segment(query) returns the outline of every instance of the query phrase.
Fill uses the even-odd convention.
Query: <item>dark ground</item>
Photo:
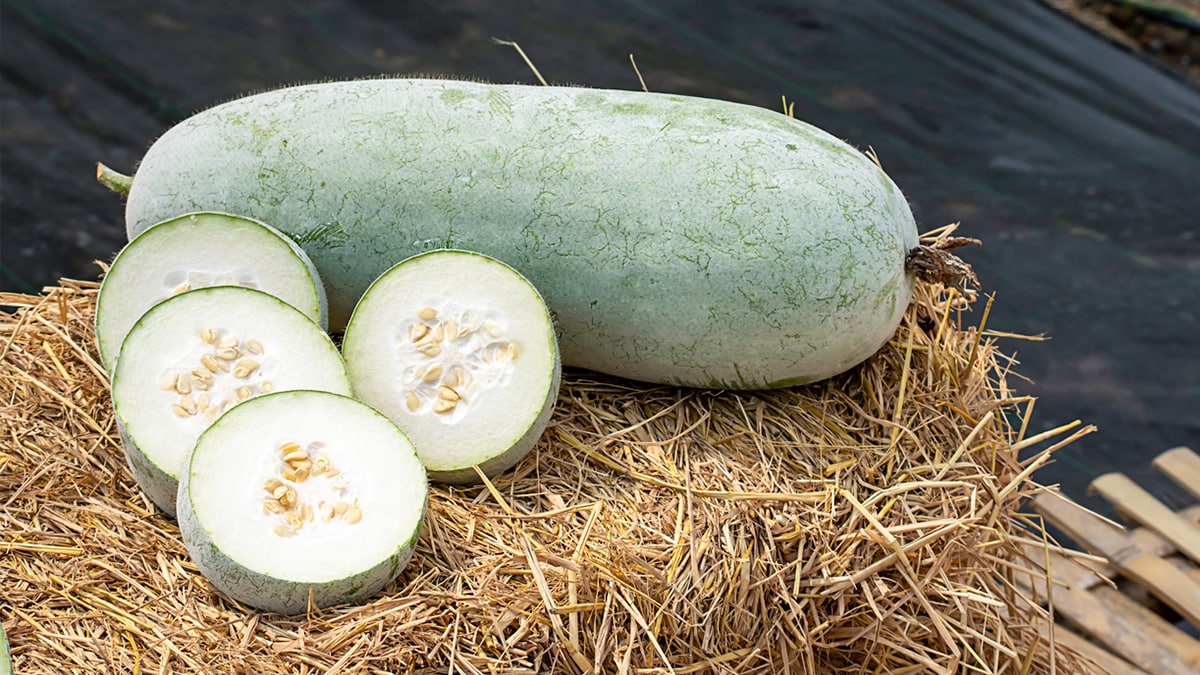
[[[1038,477],[1082,499],[1088,480],[1104,471],[1123,470],[1175,503],[1187,498],[1148,468],[1150,456],[1175,445],[1200,446],[1200,87],[1195,79],[1197,31],[1097,0],[1054,0],[1091,28],[1036,0],[976,0],[753,2],[531,2],[322,0],[306,3],[101,0],[0,1],[0,289],[33,292],[63,276],[95,278],[94,259],[110,257],[124,242],[121,201],[91,178],[97,159],[128,173],[154,138],[190,113],[244,93],[292,82],[393,73],[434,73],[533,83],[531,72],[512,50],[492,43],[492,36],[518,41],[550,81],[638,89],[631,52],[651,89],[779,107],[781,95],[794,102],[796,115],[877,154],[909,198],[923,230],[961,220],[960,234],[984,239],[984,248],[964,252],[996,300],[989,326],[1005,331],[1050,336],[1046,343],[1006,340],[1001,345],[1021,361],[1016,370],[1033,380],[1019,389],[1037,396],[1034,430],[1078,419],[1097,424],[1101,431],[1064,450]]]

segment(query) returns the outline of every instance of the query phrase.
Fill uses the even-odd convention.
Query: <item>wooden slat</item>
[[[1090,484],[1092,488],[1121,512],[1140,525],[1150,528],[1172,543],[1182,553],[1194,561],[1200,562],[1200,530],[1164,504],[1125,475],[1120,473],[1108,473],[1097,478]]]
[[[1156,614],[1111,587],[1099,586],[1091,590],[1055,586],[1053,599],[1056,613],[1117,654],[1149,672],[1164,675],[1194,675],[1200,667],[1200,644]]]
[[[1196,583],[1200,585],[1200,568],[1190,564],[1186,560],[1173,558],[1177,551],[1174,545],[1153,531],[1143,527],[1138,527],[1125,532],[1131,545],[1144,553],[1166,558],[1188,574]],[[1067,512],[1084,510],[1084,508],[1055,493],[1044,493],[1035,500],[1035,507],[1040,511],[1051,510],[1057,512],[1059,518],[1069,518]],[[1081,560],[1080,564],[1090,569],[1099,577],[1105,579],[1114,579],[1120,572],[1111,564]],[[1200,504],[1184,508],[1178,513],[1190,523],[1200,522]],[[1031,547],[1027,553],[1032,559],[1040,560],[1041,548]],[[1060,504],[1050,504],[1051,500]],[[1067,505],[1070,509],[1062,508]]]
[[[1113,675],[1149,675],[1149,671],[1139,668],[1128,661],[1105,649],[1061,624],[1056,624],[1051,637],[1048,626],[1043,628],[1043,637],[1048,640],[1052,639],[1078,653]]]
[[[1194,651],[1193,658],[1200,658],[1200,644],[1189,645],[1190,637],[1155,614],[1144,608],[1137,612],[1128,612],[1125,607],[1127,598],[1117,599],[1121,594],[1108,586],[1099,587],[1103,582],[1084,564],[1057,553],[1030,546],[1026,552],[1038,565],[1049,564],[1052,581],[1052,603],[1056,616],[1079,628],[1110,651],[1089,642],[1060,625],[1055,627],[1055,637],[1112,673],[1196,673],[1196,669],[1187,657],[1189,647]],[[1036,597],[1045,603],[1048,586],[1046,576],[1018,574],[1013,579],[1029,598]],[[1176,652],[1176,648],[1183,648],[1183,653]]]
[[[1167,476],[1174,482],[1189,492],[1194,497],[1200,500],[1200,456],[1187,447],[1177,447],[1162,453],[1152,461],[1152,465]]]
[[[1200,587],[1192,581],[1191,576],[1160,556],[1143,551],[1126,531],[1068,500],[1056,498],[1036,500],[1039,511],[1050,521],[1091,552],[1104,556],[1116,567],[1120,574],[1141,584],[1160,600],[1177,611],[1195,625],[1200,626]],[[1200,653],[1200,644],[1188,637],[1186,642],[1172,648],[1181,654]]]

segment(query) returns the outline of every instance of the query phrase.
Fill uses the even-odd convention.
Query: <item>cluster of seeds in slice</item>
[[[170,408],[176,416],[182,418],[197,417],[209,422],[234,405],[255,395],[272,391],[274,387],[271,381],[261,377],[260,366],[265,351],[262,344],[254,339],[243,341],[232,335],[223,335],[216,328],[205,328],[199,337],[206,347],[195,364],[181,368],[173,367],[164,371],[160,380],[160,388],[175,397]]]
[[[262,489],[267,493],[262,502],[263,513],[277,520],[272,529],[274,535],[282,537],[290,536],[318,520],[323,523],[330,523],[336,519],[347,524],[353,524],[361,521],[363,514],[357,498],[348,498],[349,484],[327,454],[321,450],[321,444],[314,442],[305,447],[295,442],[285,442],[278,449],[277,475],[267,478],[262,484]],[[302,498],[302,492],[310,492],[300,486],[313,480],[321,480],[328,499],[315,500]]]
[[[496,321],[473,316],[470,312],[454,307],[437,308],[426,305],[417,310],[415,320],[405,323],[399,337],[399,356],[409,363],[404,383],[405,404],[410,412],[431,411],[436,414],[447,416],[466,404],[473,394],[498,382],[519,356],[517,343],[502,339],[504,331]]]

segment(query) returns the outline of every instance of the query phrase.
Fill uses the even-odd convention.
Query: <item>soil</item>
[[[1133,50],[1146,55],[1191,78],[1200,80],[1200,0],[1156,0],[1152,3],[1126,0],[1045,0],[1047,4],[1073,17],[1088,27]]]

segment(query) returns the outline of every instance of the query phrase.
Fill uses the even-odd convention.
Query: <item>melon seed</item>
[[[189,396],[185,395],[180,397],[178,404],[191,415],[195,414],[197,410],[196,401]]]
[[[252,359],[244,358],[237,363],[233,371],[234,377],[241,379],[248,377],[252,373],[259,367],[259,363]]]

